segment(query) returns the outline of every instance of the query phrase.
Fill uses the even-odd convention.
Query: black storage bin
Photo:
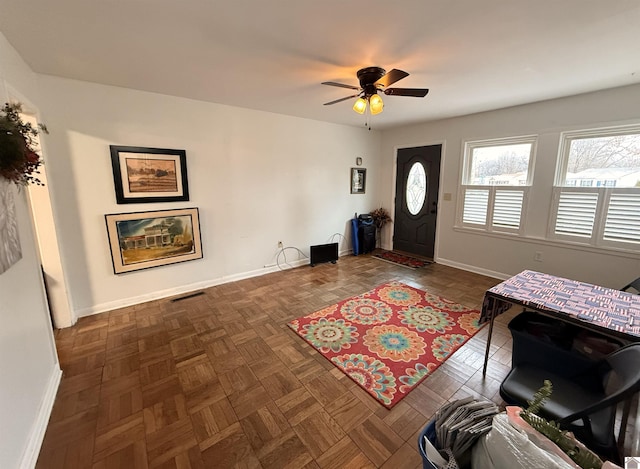
[[[358,234],[359,253],[366,253],[371,252],[375,249],[376,243],[376,228],[373,222],[373,218],[368,214],[362,214],[358,216]]]
[[[594,364],[595,357],[590,357],[574,349],[573,342],[580,329],[575,326],[559,320],[532,312],[526,311],[511,320],[508,326],[511,332],[513,340],[512,367],[524,364],[529,364],[539,368],[547,370],[552,373],[567,376],[574,376],[581,373]]]
[[[359,238],[358,240],[360,247],[362,253],[366,253],[371,252],[375,249],[376,241],[376,230],[374,225],[360,225],[358,234]]]

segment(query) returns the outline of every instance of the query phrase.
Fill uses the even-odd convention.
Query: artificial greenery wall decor
[[[5,103],[0,114],[0,175],[18,185],[25,186],[29,184],[44,185],[37,176],[39,173],[38,168],[43,162],[37,152],[38,146],[37,136],[41,132],[48,133],[47,127],[41,124],[35,127],[30,122],[24,122],[21,117],[22,107],[20,103]]]

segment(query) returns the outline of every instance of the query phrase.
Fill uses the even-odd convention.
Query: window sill
[[[515,233],[507,233],[491,231],[491,232],[480,229],[467,228],[467,227],[454,226],[453,230],[461,233],[491,237],[530,244],[536,244],[593,253],[610,255],[619,257],[640,259],[640,245],[637,250],[609,247],[596,247],[577,242],[554,240],[529,236],[519,235]]]

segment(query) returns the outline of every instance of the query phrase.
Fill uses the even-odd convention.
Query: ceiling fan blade
[[[381,85],[385,88],[398,81],[408,76],[410,74],[401,70],[393,69],[387,73],[374,83],[375,86]]]
[[[339,87],[356,90],[358,90],[361,88],[351,85],[350,85],[334,82],[323,82],[320,84],[326,85]]]
[[[429,91],[429,89],[407,88],[388,88],[384,90],[384,94],[387,95],[408,96],[411,97],[425,97]]]
[[[354,95],[338,99],[330,102],[324,103],[324,105],[330,105],[338,103],[346,100],[351,99],[358,96],[360,94],[356,94]]]

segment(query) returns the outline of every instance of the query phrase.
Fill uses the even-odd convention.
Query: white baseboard
[[[280,266],[273,264],[265,265],[264,268],[259,269],[217,278],[164,290],[96,305],[76,311],[77,317],[81,317],[88,316],[164,298],[186,294],[203,289],[223,284],[276,272],[280,270],[286,270],[308,264],[309,260],[305,258],[289,262],[287,266],[281,262]],[[461,263],[442,258],[436,258],[437,263],[498,279],[505,280],[511,277],[511,275],[485,269],[475,266]],[[339,252],[339,257],[352,254],[352,250],[344,250]]]
[[[278,271],[278,266],[267,268],[232,275],[220,277],[215,279],[183,285],[179,287],[156,291],[151,293],[109,302],[98,304],[91,307],[82,309],[77,311],[78,317],[84,317],[151,301],[165,298],[189,293],[214,286],[263,275],[267,273]]]
[[[20,465],[20,469],[33,469],[36,465],[37,461],[44,438],[55,399],[62,375],[62,371],[56,363],[50,378],[34,424],[25,449]]]
[[[441,258],[436,259],[437,264],[441,264],[482,275],[502,280],[505,280],[513,276],[508,274],[493,271],[475,266],[461,263]]]
[[[275,264],[266,265],[264,268],[221,277],[201,282],[194,283],[174,288],[157,291],[147,294],[99,304],[91,307],[78,310],[76,312],[77,317],[89,316],[117,309],[135,305],[151,301],[189,293],[206,288],[249,278],[257,277],[266,274],[310,264],[309,259],[304,258],[289,262],[285,265],[282,261],[279,266]],[[346,250],[339,253],[340,257],[351,254],[352,250]]]

